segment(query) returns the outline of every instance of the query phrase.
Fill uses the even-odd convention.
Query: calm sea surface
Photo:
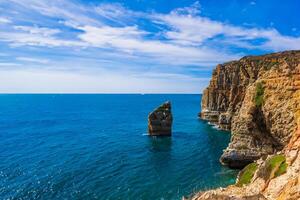
[[[184,195],[188,195],[195,191],[232,184],[235,180],[236,172],[221,166],[218,161],[223,149],[228,145],[230,134],[215,129],[197,118],[197,114],[200,110],[200,95],[48,95],[0,95],[0,199],[144,199],[148,200],[165,199],[180,199]],[[172,138],[152,138],[147,135],[147,114],[167,99],[171,101],[174,120],[173,133]]]

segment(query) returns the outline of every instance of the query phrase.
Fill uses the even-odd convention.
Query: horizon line
[[[0,95],[40,95],[38,94],[45,95],[78,95],[78,94],[82,95],[86,94],[87,95],[98,95],[96,94],[103,95],[109,95],[113,94],[118,95],[126,95],[130,94],[135,95],[157,95],[164,94],[179,95],[183,94],[192,95],[202,95],[202,93],[0,93]]]

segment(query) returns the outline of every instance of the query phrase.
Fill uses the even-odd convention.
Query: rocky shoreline
[[[206,120],[216,125],[221,129],[228,130],[232,132],[231,142],[224,151],[220,159],[221,163],[232,168],[245,168],[240,172],[236,184],[228,187],[199,193],[190,198],[194,200],[209,199],[268,199],[275,200],[300,199],[300,77],[300,51],[286,51],[260,56],[247,56],[237,61],[233,61],[217,66],[213,73],[209,86],[204,90],[202,98],[202,111],[199,115],[202,119]]]

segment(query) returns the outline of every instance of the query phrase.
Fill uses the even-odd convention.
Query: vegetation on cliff
[[[274,155],[266,161],[266,165],[267,175],[265,178],[267,179],[271,179],[275,177],[279,176],[286,172],[287,166],[286,159],[284,155]]]
[[[255,97],[254,101],[255,99],[255,104],[257,107],[261,107],[263,105],[264,99],[263,100],[264,92],[264,88],[262,83],[260,82],[259,81],[256,85],[256,92]]]
[[[258,176],[263,178],[267,181],[268,181],[285,173],[287,169],[287,165],[285,156],[283,155],[274,155],[267,159],[265,164],[259,171],[259,172]],[[246,166],[239,174],[236,186],[241,187],[250,183],[251,183],[252,179],[254,176],[258,168],[258,164],[255,162]]]
[[[249,184],[251,181],[257,169],[258,165],[257,163],[252,163],[248,165],[240,172],[238,180],[239,181],[235,184],[240,187],[246,184]]]

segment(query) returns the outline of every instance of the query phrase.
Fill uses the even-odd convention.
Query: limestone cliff
[[[221,157],[221,162],[232,167],[240,168],[253,161],[258,159],[264,155],[272,154],[282,149],[289,141],[297,127],[296,114],[299,110],[299,99],[296,98],[300,88],[300,51],[288,51],[279,53],[257,56],[244,57],[238,61],[233,61],[217,66],[213,73],[212,79],[209,86],[203,93],[201,118],[216,124],[222,129],[232,130],[232,138],[230,144]]]
[[[216,124],[222,129],[232,130],[232,135],[231,142],[221,157],[220,161],[224,164],[236,168],[241,168],[254,161],[256,162],[249,165],[240,173],[237,184],[229,187],[196,194],[192,199],[273,199],[279,200],[294,199],[300,199],[300,51],[288,51],[260,56],[256,56],[244,57],[238,61],[234,61],[217,66],[213,73],[212,79],[209,86],[203,93],[201,118]]]

